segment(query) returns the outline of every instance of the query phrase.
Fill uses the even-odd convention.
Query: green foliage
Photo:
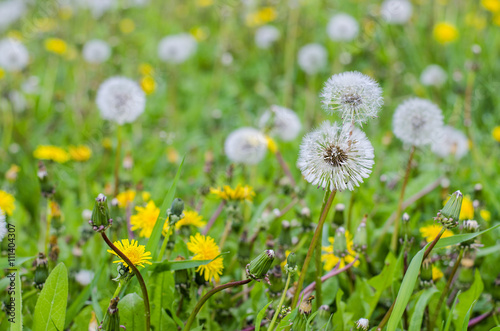
[[[135,330],[140,330],[144,328],[145,323],[144,308],[144,304],[143,300],[140,296],[135,293],[130,293],[121,299],[118,305],[119,312],[120,318],[120,322],[126,329]]]

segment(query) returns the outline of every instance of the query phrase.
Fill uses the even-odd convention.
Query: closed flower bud
[[[323,326],[322,329],[326,331],[331,329],[332,326],[330,317],[331,317],[330,307],[327,305],[323,305],[319,307],[317,316],[316,321],[317,325],[319,325]]]
[[[279,238],[279,242],[282,246],[286,248],[291,246],[291,229],[290,222],[283,220],[281,224],[282,224],[281,231]]]
[[[438,213],[436,218],[435,216],[435,220],[439,221],[442,225],[448,229],[455,228],[458,224],[458,222],[462,204],[463,196],[460,191],[455,191],[442,210]]]
[[[258,281],[261,279],[265,279],[269,284],[269,280],[267,278],[267,274],[274,260],[275,256],[275,252],[272,250],[266,250],[249,263],[246,267],[247,276],[254,279]]]
[[[469,234],[477,232],[479,229],[479,224],[474,220],[467,220],[463,222],[462,231],[460,231],[464,234]],[[459,244],[463,249],[474,249],[482,246],[476,238],[472,238]]]
[[[340,203],[335,206],[335,211],[333,219],[334,224],[335,224],[338,226],[343,226],[344,224],[344,215],[345,205]]]
[[[174,273],[175,288],[184,296],[189,297],[190,278],[187,269],[182,269],[184,270],[176,270]],[[178,256],[175,260],[176,261],[181,261],[186,259],[181,256]]]
[[[358,227],[353,239],[353,248],[356,252],[360,253],[366,251],[367,245],[367,239],[366,218],[366,214],[364,219],[363,219]]]
[[[295,253],[292,252],[288,254],[287,261],[287,267],[292,269],[296,269],[297,267],[297,258]]]
[[[121,262],[117,264],[117,277],[113,279],[113,280],[117,282],[122,281],[126,282],[127,281],[135,274],[133,273],[131,273],[129,267],[126,266]]]
[[[55,191],[55,189],[54,185],[50,182],[47,170],[45,164],[41,161],[39,161],[38,166],[37,176],[38,176],[40,184],[41,194],[46,198],[48,198],[54,195]]]
[[[405,212],[402,216],[402,220],[403,222],[407,222],[411,219],[410,218],[409,214]]]
[[[111,299],[107,312],[107,313],[104,319],[99,327],[99,330],[106,331],[124,331],[122,330],[126,328],[125,327],[120,325],[120,321],[118,308],[117,306],[119,301],[119,297],[114,297],[116,298]]]
[[[35,266],[34,279],[34,284],[33,282],[34,287],[40,290],[43,288],[45,282],[48,277],[49,273],[48,268],[48,262],[44,254],[40,252],[38,256],[33,263],[34,268]]]
[[[369,327],[369,320],[365,318],[360,318],[356,323],[356,329],[359,330],[367,331]]]
[[[182,215],[184,208],[184,204],[183,200],[179,198],[175,198],[173,202],[172,203],[171,207],[168,212],[170,216],[173,215],[178,216],[180,219]]]
[[[345,234],[345,230],[343,227],[339,227],[336,231],[333,245],[334,253],[339,257],[345,257],[348,253],[347,248],[347,244]]]
[[[89,223],[92,227],[94,231],[99,232],[103,232],[112,225],[112,219],[111,219],[108,207],[107,200],[106,196],[104,194],[100,193],[96,199],[92,213],[91,220],[90,218]]]
[[[432,263],[429,257],[423,261],[420,273],[420,283],[422,287],[427,288],[433,285],[432,270]]]
[[[299,314],[308,316],[311,314],[312,310],[312,302],[316,296],[312,295],[307,298],[307,299],[302,301],[299,306]]]
[[[277,265],[271,269],[268,277],[271,285],[270,285],[269,289],[271,296],[275,297],[279,296],[283,289],[285,284],[284,284],[282,276],[282,271],[280,266],[278,265]]]

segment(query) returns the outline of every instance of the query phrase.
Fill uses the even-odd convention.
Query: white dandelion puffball
[[[28,65],[29,59],[29,55],[28,51],[24,45],[16,39],[10,38],[7,38],[0,40],[0,65],[5,71],[12,72],[19,71],[23,69]]]
[[[91,64],[99,64],[104,62],[109,59],[111,53],[111,49],[108,43],[102,40],[97,39],[93,39],[86,42],[83,48],[82,53],[83,57],[85,61]]]
[[[364,123],[370,118],[376,117],[383,104],[382,90],[377,82],[370,77],[355,71],[351,72],[346,72],[334,75],[328,79],[321,93],[321,100],[324,110],[331,114],[338,111],[344,122],[356,122],[360,124]]]
[[[8,232],[7,228],[6,217],[4,212],[0,207],[0,243]]]
[[[158,46],[158,55],[161,60],[168,63],[178,64],[182,63],[192,56],[195,52],[197,48],[197,41],[191,34],[187,33],[180,33],[182,34],[172,35],[163,38],[160,42]]]
[[[443,68],[441,66],[434,64],[433,64],[426,67],[421,74],[420,78],[420,82],[425,86],[434,86],[439,87],[443,85],[446,81],[447,79],[447,75]]]
[[[273,105],[259,118],[259,127],[262,128],[266,127],[266,126],[270,128],[270,135],[279,137],[282,141],[290,141],[296,138],[300,132],[302,128],[302,124],[299,118],[296,113],[292,110],[287,108],[275,105]]]
[[[300,149],[297,165],[305,179],[312,184],[325,189],[341,191],[348,190],[352,190],[363,182],[363,178],[368,178],[374,163],[374,151],[370,142],[364,132],[348,123],[342,126],[336,123],[331,123],[327,120],[318,129],[307,134],[303,139]]]
[[[445,158],[451,155],[457,160],[458,160],[465,156],[469,149],[469,143],[468,139],[465,134],[461,131],[454,128],[450,126],[443,126],[443,127],[436,136],[435,140],[432,142],[431,149],[436,155],[442,158]]]
[[[407,0],[387,0],[382,3],[381,12],[381,16],[387,23],[392,24],[403,24],[409,21],[411,17],[413,11],[412,4]]]
[[[224,146],[226,156],[233,162],[237,163],[250,164],[250,165],[259,163],[265,156],[267,149],[267,140],[264,134],[259,130],[249,127],[243,127],[232,132],[226,139]]]
[[[111,77],[102,83],[97,93],[96,102],[103,118],[109,120],[113,121],[121,125],[125,123],[131,123],[140,115],[144,112],[146,100],[145,94],[137,83],[130,79],[122,77]]]
[[[356,322],[356,326],[357,330],[360,330],[367,331],[369,327],[369,320],[365,318],[361,318]]]
[[[402,103],[397,107],[393,117],[393,132],[402,142],[416,146],[422,146],[432,143],[443,126],[443,116],[441,111],[438,106],[428,100],[419,98],[410,98]]]
[[[340,13],[333,16],[330,20],[327,26],[327,33],[332,41],[351,41],[356,38],[359,32],[359,25],[355,18],[347,14],[343,13]]]
[[[299,50],[298,55],[298,63],[301,69],[306,73],[310,75],[315,74],[325,67],[327,63],[327,52],[325,48],[321,44],[313,43],[304,46]]]
[[[86,285],[90,284],[94,277],[94,272],[93,272],[89,270],[82,269],[75,274],[75,279],[79,284],[83,286],[88,286]]]
[[[8,28],[12,24],[21,18],[24,14],[26,10],[25,2],[22,0],[9,0],[5,1],[0,1],[0,32]]]
[[[280,38],[280,32],[276,27],[269,25],[264,25],[256,30],[254,39],[257,46],[258,47],[262,49],[267,49]]]

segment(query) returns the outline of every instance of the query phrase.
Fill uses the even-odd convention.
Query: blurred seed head
[[[5,38],[0,41],[0,67],[9,72],[13,72],[20,71],[28,65],[29,61],[29,55],[28,51],[24,45],[19,41],[15,39],[11,38]]]
[[[233,162],[237,163],[250,164],[250,165],[259,163],[265,156],[267,149],[267,141],[265,135],[258,130],[250,127],[243,127],[232,132],[227,138],[225,142],[224,148],[226,156]]]
[[[159,43],[158,48],[158,56],[162,61],[173,64],[179,64],[184,62],[192,56],[195,52],[197,48],[197,41],[191,34],[187,33],[182,33],[180,34],[172,35],[164,37]]]
[[[296,138],[300,132],[302,128],[302,124],[299,118],[296,113],[292,110],[287,108],[275,105],[273,105],[259,118],[259,126],[261,129],[268,128],[270,136],[275,136],[279,137],[282,141],[290,141]]]
[[[111,49],[108,43],[103,40],[98,39],[94,39],[86,42],[84,46],[82,51],[82,55],[84,59],[87,63],[94,64],[99,64],[104,62],[108,60],[111,55]]]
[[[441,66],[435,64],[431,64],[426,67],[422,72],[420,78],[420,82],[425,86],[433,86],[440,87],[446,82],[447,78],[447,74]]]
[[[0,32],[5,30],[12,24],[18,20],[23,16],[26,11],[26,5],[25,1],[15,0],[9,0],[0,2]]]
[[[314,75],[320,71],[326,66],[327,62],[327,51],[323,45],[315,43],[304,45],[299,51],[297,57],[298,65],[306,74],[310,75]]]
[[[412,5],[409,0],[387,0],[382,3],[381,10],[381,16],[387,23],[392,24],[403,24],[409,21],[412,15],[413,10]]]
[[[435,140],[432,142],[431,149],[436,155],[442,158],[446,158],[449,156],[453,156],[455,160],[459,160],[466,155],[469,149],[469,142],[467,136],[461,131],[454,128],[450,126],[444,126],[437,134]]]
[[[280,37],[280,32],[276,27],[269,25],[265,25],[260,27],[256,30],[254,39],[256,44],[258,48],[265,49],[267,49],[271,47]]]
[[[342,41],[346,42],[351,41],[358,36],[359,30],[359,25],[355,18],[345,13],[340,13],[331,17],[328,23],[327,28],[327,33],[329,37],[332,41]]]
[[[356,323],[356,329],[359,330],[367,331],[369,327],[369,320],[365,318],[360,318]]]

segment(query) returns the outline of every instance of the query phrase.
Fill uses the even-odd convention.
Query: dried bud
[[[272,250],[266,250],[249,263],[246,267],[247,276],[254,279],[258,281],[261,279],[265,279],[269,284],[269,280],[267,278],[267,274],[274,260],[275,256],[275,252]]]
[[[124,331],[122,330],[126,328],[125,327],[120,325],[120,321],[118,308],[117,306],[119,301],[119,297],[114,297],[116,298],[111,299],[107,312],[106,317],[105,315],[104,319],[99,327],[99,330],[108,331]]]
[[[106,197],[104,194],[100,193],[96,199],[92,213],[92,216],[89,222],[95,232],[103,232],[112,225],[112,220],[110,216]]]
[[[40,290],[43,288],[45,282],[48,277],[49,273],[48,268],[48,261],[44,253],[40,252],[38,256],[33,263],[34,268],[35,266],[34,279],[34,284],[33,282],[34,287]]]
[[[301,302],[298,309],[300,314],[303,315],[309,316],[311,314],[312,308],[312,302],[316,296],[312,295],[305,300]]]
[[[369,320],[365,318],[360,318],[356,323],[356,329],[359,330],[367,331],[369,327]]]
[[[434,219],[438,221],[445,227],[449,229],[453,228],[457,226],[461,209],[463,197],[462,193],[459,191],[455,191],[444,207],[437,215]]]

